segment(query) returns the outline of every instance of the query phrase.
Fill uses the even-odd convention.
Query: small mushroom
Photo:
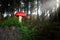
[[[15,16],[19,16],[19,22],[22,22],[22,16],[25,16],[23,17],[27,16],[27,14],[23,12],[19,11],[21,12],[17,12],[16,11]]]

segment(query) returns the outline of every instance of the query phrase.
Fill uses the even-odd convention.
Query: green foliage
[[[28,23],[20,23],[20,27],[17,27],[15,28],[17,32],[18,31],[22,33],[22,34],[21,38],[22,36],[21,40],[29,40],[31,36],[37,34],[37,30],[36,27],[34,27],[30,29],[30,25],[29,27]]]
[[[18,20],[18,18],[16,17],[8,17],[8,18],[0,23],[2,27],[3,26],[9,26],[15,24],[15,25],[19,25]]]

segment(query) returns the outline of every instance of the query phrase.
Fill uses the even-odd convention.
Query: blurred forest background
[[[60,1],[58,0],[0,0],[0,37],[1,35],[0,40],[53,40],[51,39],[55,40],[59,40],[60,38]],[[22,11],[26,13],[28,15],[25,17],[23,17],[22,22],[19,23],[18,18],[19,17],[14,16],[14,13],[18,11]]]

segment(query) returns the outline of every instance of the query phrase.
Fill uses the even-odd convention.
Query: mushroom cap
[[[18,16],[27,16],[27,14],[23,12],[19,11],[21,12],[17,12],[13,15]]]

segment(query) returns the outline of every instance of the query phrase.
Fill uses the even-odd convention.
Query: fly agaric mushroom
[[[19,11],[21,12],[17,12],[16,11],[15,16],[19,16],[19,22],[22,22],[22,17],[23,15],[25,18],[26,14],[26,13]]]

